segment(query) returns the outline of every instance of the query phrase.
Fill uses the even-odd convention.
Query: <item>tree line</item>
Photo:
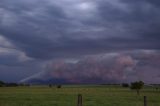
[[[126,83],[118,84],[100,84],[103,85],[122,85],[122,87],[127,87],[131,89],[136,91],[139,96],[140,94],[141,89],[144,87],[144,82],[142,81],[137,81],[135,82],[131,82],[130,84]],[[25,86],[30,86],[30,84],[26,84],[20,83],[21,84],[15,83],[8,83],[1,81],[0,82],[0,87],[10,87]],[[150,86],[156,88],[157,91],[160,87],[160,85],[158,84],[150,84]],[[50,88],[54,87],[60,88],[63,86],[61,85],[56,85],[50,84],[48,85]]]
[[[8,83],[1,81],[0,82],[0,87],[11,87],[24,86],[30,86],[29,84],[25,84],[19,83],[21,84],[15,83]]]

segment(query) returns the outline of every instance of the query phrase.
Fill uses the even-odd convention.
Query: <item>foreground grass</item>
[[[140,96],[137,96],[135,92],[127,88],[125,88],[113,86],[63,86],[60,90],[55,87],[50,88],[45,86],[43,87],[17,87],[9,88],[11,87],[5,88],[0,88],[0,106],[76,106],[77,98],[77,94],[79,94],[79,93],[83,95],[83,100],[84,106],[143,106],[143,96],[146,95],[148,99],[148,106],[160,106],[160,91],[156,91],[155,89],[151,88],[146,88],[142,91]]]

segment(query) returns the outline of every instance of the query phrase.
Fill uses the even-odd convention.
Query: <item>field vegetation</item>
[[[83,98],[83,106],[143,106],[143,95],[147,96],[148,104],[148,106],[160,106],[160,90],[156,88],[152,87],[145,87],[141,90],[141,94],[137,95],[136,91],[130,89],[130,88],[126,87],[122,87],[118,85],[68,85],[62,85],[60,89],[56,86],[48,87],[50,86],[28,86],[8,87],[0,87],[0,106],[77,106],[77,96],[78,94],[82,94]]]

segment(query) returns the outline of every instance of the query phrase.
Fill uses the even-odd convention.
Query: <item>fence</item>
[[[83,99],[81,94],[78,94],[78,98],[76,99],[78,99],[77,102],[77,106],[83,106]],[[147,106],[147,96],[144,96],[144,106]]]

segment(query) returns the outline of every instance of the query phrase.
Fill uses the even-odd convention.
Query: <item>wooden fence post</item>
[[[147,98],[148,97],[144,96],[144,106],[147,106]]]
[[[78,94],[78,97],[77,106],[82,106],[82,95],[80,94]]]

